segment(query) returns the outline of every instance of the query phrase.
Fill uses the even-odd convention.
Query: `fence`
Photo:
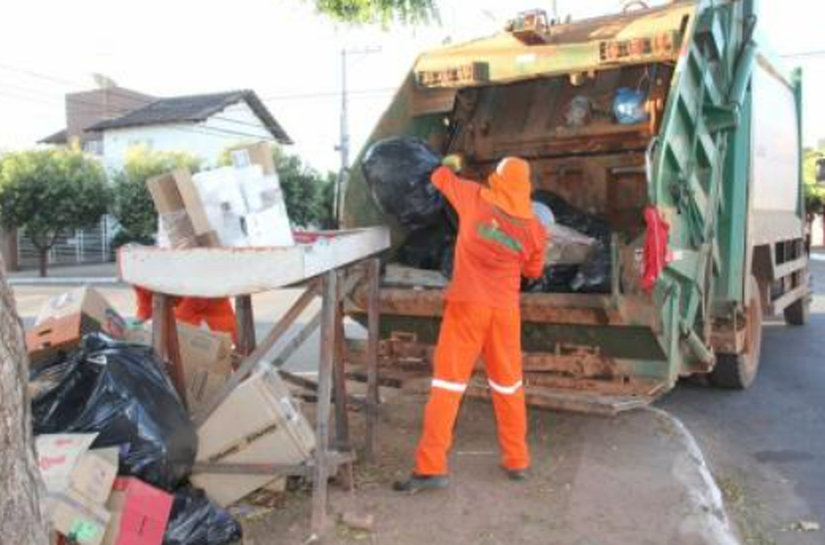
[[[115,229],[115,220],[108,215],[103,217],[95,227],[88,229],[78,230],[69,236],[61,236],[49,252],[49,265],[72,265],[102,263],[112,261],[113,257],[111,242]],[[35,268],[39,266],[39,252],[22,230],[18,235],[18,265],[20,269]]]

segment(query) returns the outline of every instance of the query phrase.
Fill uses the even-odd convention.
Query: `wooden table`
[[[376,228],[298,235],[299,244],[293,247],[261,248],[203,248],[179,250],[148,247],[124,247],[117,256],[122,281],[153,291],[153,344],[158,354],[167,364],[170,377],[184,400],[185,378],[179,352],[173,302],[174,297],[235,297],[239,336],[237,348],[244,358],[236,372],[193,419],[198,426],[260,365],[280,367],[315,330],[320,327],[320,358],[317,383],[282,371],[284,379],[313,390],[317,397],[316,426],[316,449],[311,463],[299,466],[278,466],[267,464],[196,464],[194,471],[236,474],[304,475],[313,477],[312,538],[321,538],[326,524],[329,476],[344,464],[350,469],[355,457],[350,442],[347,401],[364,405],[366,422],[366,455],[368,460],[374,460],[378,398],[379,285],[380,265],[377,255],[390,247],[389,230]],[[363,400],[348,395],[346,390],[342,301],[357,284],[367,281],[368,305],[367,394]],[[256,343],[251,295],[295,285],[303,286],[304,292],[261,341]],[[320,311],[276,354],[271,353],[275,345],[319,294],[322,302]],[[330,441],[330,417],[334,401],[335,411],[334,442]]]

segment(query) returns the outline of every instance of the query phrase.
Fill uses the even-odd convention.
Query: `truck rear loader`
[[[681,377],[706,374],[716,386],[745,389],[753,383],[759,366],[763,316],[782,314],[791,327],[807,323],[810,297],[801,172],[801,73],[786,73],[769,52],[759,31],[755,0],[675,1],[661,7],[629,9],[620,14],[561,24],[536,11],[520,15],[502,34],[421,54],[364,148],[388,136],[418,136],[440,153],[461,153],[466,161],[464,177],[483,181],[502,157],[516,155],[531,161],[535,190],[552,190],[574,206],[607,222],[612,232],[610,288],[603,293],[523,293],[522,299],[525,382],[530,404],[607,414],[642,406],[670,391]],[[381,289],[383,355],[395,361],[431,354],[443,305],[443,289],[387,285]],[[359,167],[362,152],[346,185],[341,216],[344,228],[390,224],[396,250],[404,243],[407,232],[375,204]],[[644,210],[653,210],[669,225],[665,265],[650,291],[641,286],[647,229]],[[643,94],[644,116],[619,121],[613,110],[618,93]],[[586,115],[569,116],[573,102],[588,105]],[[365,310],[358,296],[349,311],[358,318]],[[470,389],[484,395],[481,383]]]

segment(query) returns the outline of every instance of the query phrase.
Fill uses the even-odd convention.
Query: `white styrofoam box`
[[[246,204],[239,180],[233,167],[225,167],[201,172],[193,176],[193,180],[210,224],[215,231],[222,246],[242,247],[249,245],[243,229],[243,222],[242,218],[247,212]]]
[[[266,247],[293,246],[295,242],[284,202],[282,201],[261,211],[248,214],[244,218],[248,244],[253,247]]]
[[[288,389],[278,374],[277,370],[268,367],[259,370],[237,388],[198,429],[199,444],[197,462],[232,463],[262,463],[295,465],[308,461],[316,444],[313,429],[294,401]],[[198,473],[191,477],[192,483],[205,490],[208,496],[225,507],[273,481],[277,477],[262,475],[229,475]]]

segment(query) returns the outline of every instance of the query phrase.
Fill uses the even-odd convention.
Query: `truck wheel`
[[[790,326],[804,326],[808,324],[810,316],[810,297],[807,295],[798,300],[788,307],[783,312],[786,324]]]
[[[747,315],[745,350],[744,354],[718,354],[716,365],[710,376],[711,382],[715,385],[722,388],[742,390],[748,389],[755,381],[758,371],[760,361],[762,332],[762,309],[759,284],[755,277],[750,277],[750,298],[747,310]]]

